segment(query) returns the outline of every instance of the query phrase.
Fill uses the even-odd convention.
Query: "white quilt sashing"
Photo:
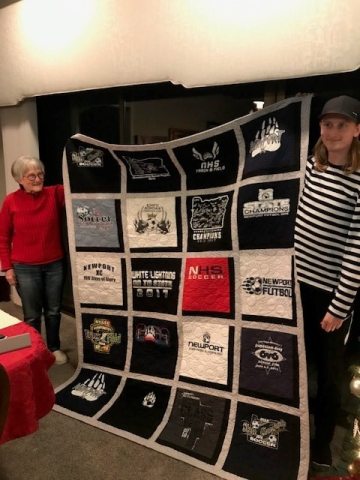
[[[225,479],[269,480],[269,473],[278,480],[298,480],[307,478],[309,454],[309,431],[302,315],[294,265],[294,222],[308,149],[308,131],[311,95],[288,99],[210,130],[182,139],[151,145],[112,145],[78,134],[70,138],[65,145],[63,167],[79,353],[79,367],[74,376],[57,389],[55,410],[167,454]]]

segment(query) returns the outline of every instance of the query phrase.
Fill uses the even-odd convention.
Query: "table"
[[[0,444],[13,439],[33,433],[38,429],[39,425],[38,421],[52,409],[55,401],[54,390],[48,376],[48,370],[55,360],[54,356],[46,347],[40,334],[33,328],[21,321],[9,326],[9,316],[0,310],[0,333],[9,336],[18,335],[24,333],[30,333],[32,345],[15,351],[0,354],[0,362],[5,369],[10,381],[10,396],[8,413],[3,432],[0,438]],[[2,324],[7,326],[1,329],[1,318],[6,319]]]

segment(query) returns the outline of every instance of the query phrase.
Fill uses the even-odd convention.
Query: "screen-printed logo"
[[[71,394],[77,397],[83,398],[85,400],[92,402],[97,400],[106,393],[105,388],[105,375],[101,373],[97,373],[91,378],[87,378],[84,383],[79,383],[72,388]]]
[[[283,346],[279,343],[273,341],[270,337],[268,340],[258,340],[255,345],[255,349],[252,354],[257,358],[257,362],[255,368],[263,370],[268,374],[271,372],[281,373],[281,363],[285,361],[286,359],[283,354]]]
[[[288,215],[290,212],[290,198],[280,199],[273,199],[273,191],[272,187],[267,189],[259,189],[258,196],[258,201],[248,202],[244,203],[243,208],[243,212],[244,218],[252,218],[270,216],[277,216]]]
[[[166,177],[170,176],[169,171],[164,163],[163,159],[159,157],[149,157],[141,159],[134,158],[130,157],[122,157],[128,165],[130,174],[133,179],[143,179],[154,180],[159,177]]]
[[[186,439],[186,444],[193,450],[194,450],[198,442],[205,434],[206,430],[213,426],[213,420],[214,414],[211,407],[202,403],[201,399],[196,394],[189,392],[185,392],[181,394],[180,409],[180,414],[183,426],[181,437],[182,438]]]
[[[104,152],[98,149],[87,147],[81,147],[80,145],[78,152],[72,152],[71,157],[73,163],[80,167],[103,167],[103,162]]]
[[[170,342],[170,334],[168,329],[164,327],[160,327],[155,325],[138,324],[136,330],[136,340],[141,343],[152,343],[165,346],[169,346]]]
[[[243,281],[242,286],[243,290],[248,294],[263,295],[267,295],[283,297],[292,297],[292,281],[288,279],[273,278],[261,277],[248,277]]]
[[[222,233],[221,231],[224,225],[224,220],[226,212],[226,208],[229,202],[229,195],[222,195],[222,196],[206,199],[199,196],[193,197],[192,202],[190,225],[193,232],[193,239],[202,242],[215,241],[213,240],[221,239]]]
[[[213,145],[212,150],[201,153],[196,149],[192,148],[193,157],[200,161],[200,167],[196,169],[196,173],[202,173],[219,172],[225,170],[225,166],[221,164],[220,158],[218,158],[220,150],[218,143],[214,141]]]
[[[278,421],[252,415],[250,421],[246,420],[242,421],[242,431],[246,436],[248,442],[257,444],[258,445],[277,450],[279,446],[280,433],[286,431],[286,423],[283,419]]]
[[[138,211],[137,217],[134,221],[135,231],[140,234],[147,234],[158,233],[164,235],[168,234],[170,230],[171,224],[167,217],[167,214],[164,208],[160,205],[156,203],[148,203],[143,206],[139,212]]]
[[[109,354],[112,346],[121,343],[121,334],[116,333],[110,321],[106,319],[94,319],[94,322],[90,325],[90,329],[85,329],[84,331],[86,339],[91,341],[95,352],[105,354]]]
[[[206,331],[203,335],[203,342],[189,340],[188,343],[189,350],[192,350],[202,352],[209,354],[222,354],[224,350],[224,347],[215,343],[211,342],[211,337],[209,333]]]
[[[250,153],[252,157],[268,152],[273,152],[278,150],[281,146],[281,139],[284,132],[285,134],[285,130],[281,130],[275,117],[269,117],[267,125],[265,119],[262,123],[261,130],[258,130],[256,134],[255,140],[250,143]]]
[[[154,392],[149,392],[144,398],[142,402],[142,405],[147,408],[153,408],[156,402],[156,396]]]

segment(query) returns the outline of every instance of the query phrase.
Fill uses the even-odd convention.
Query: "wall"
[[[219,95],[210,96],[185,98],[180,99],[176,98],[129,102],[128,105],[130,109],[131,127],[132,139],[136,136],[153,136],[168,137],[169,132],[169,128],[189,130],[196,132],[203,131],[210,128],[209,121],[212,125],[225,123],[248,113],[252,105],[251,100],[246,100],[236,99]]]
[[[29,155],[39,156],[37,124],[36,101],[33,99],[28,99],[17,106],[4,108],[0,108],[0,117],[2,137],[2,150],[4,162],[3,166],[4,168],[6,193],[17,188],[17,184],[13,179],[11,173],[11,164],[17,157],[24,154]]]
[[[0,153],[0,172],[2,171],[3,175],[0,183],[1,187],[1,194],[0,203],[5,195],[5,194],[18,188],[18,184],[14,180],[11,175],[11,166],[13,161],[19,156],[24,154],[38,156],[39,152],[37,129],[37,123],[36,104],[35,100],[31,99],[25,101],[18,106],[5,108],[0,109],[0,118],[2,146]],[[14,287],[11,287],[11,298],[17,304],[21,304],[20,299]]]
[[[3,148],[2,136],[1,121],[1,116],[0,118],[0,201],[2,200],[6,193],[5,171],[4,161]]]
[[[358,24],[358,0],[166,0],[22,0],[0,9],[0,105],[14,105],[24,98],[47,94],[124,85],[132,85],[170,81],[188,87],[209,86],[290,78],[351,71],[360,66],[360,30]]]

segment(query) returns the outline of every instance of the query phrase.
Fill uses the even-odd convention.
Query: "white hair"
[[[22,179],[27,171],[32,168],[36,168],[45,173],[45,168],[43,163],[36,157],[23,155],[17,158],[13,163],[11,168],[11,172],[13,177],[17,182]]]

